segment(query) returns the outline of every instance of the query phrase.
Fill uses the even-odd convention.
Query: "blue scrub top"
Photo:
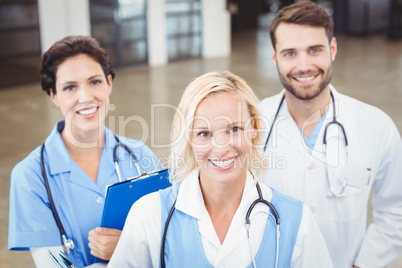
[[[308,138],[305,136],[303,132],[299,129],[305,143],[308,148],[310,155],[314,149],[315,145],[316,142],[320,133],[320,131],[326,118],[327,112],[328,114],[329,108],[324,115],[322,117],[313,130]]]
[[[113,150],[117,143],[113,133],[108,128],[104,127],[106,143],[102,153],[96,182],[95,184],[70,156],[59,133],[64,129],[64,121],[59,121],[45,142],[44,162],[50,187],[55,205],[67,237],[74,241],[75,247],[69,255],[79,266],[87,266],[94,262],[94,258],[90,253],[88,245],[88,232],[94,228],[100,226],[107,186],[119,181],[113,159]],[[51,211],[42,173],[40,158],[41,145],[14,167],[11,177],[9,226],[8,249],[13,250],[27,250],[31,247],[38,247],[61,246],[61,240],[60,233]],[[142,142],[127,138],[119,137],[120,141],[128,146],[137,157],[141,172],[149,172],[163,168],[154,153]],[[119,146],[117,156],[121,174],[123,180],[138,175],[134,161],[123,147]]]

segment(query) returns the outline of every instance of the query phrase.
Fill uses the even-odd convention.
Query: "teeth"
[[[87,109],[86,109],[78,111],[79,114],[86,115],[91,114],[95,112],[96,112],[97,108],[98,107],[93,107],[95,108]]]
[[[215,165],[218,167],[223,168],[227,167],[232,164],[235,160],[235,158],[232,158],[234,159],[224,161],[214,160],[211,159],[210,161]]]
[[[314,76],[310,76],[312,77],[296,77],[295,79],[302,82],[306,81],[310,81],[310,80],[314,79]]]

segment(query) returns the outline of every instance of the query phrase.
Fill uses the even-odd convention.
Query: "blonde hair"
[[[251,119],[251,126],[257,129],[257,135],[252,141],[252,148],[251,161],[259,163],[258,167],[249,167],[250,172],[254,175],[256,182],[262,178],[261,174],[263,170],[262,165],[263,157],[256,145],[261,144],[262,136],[258,131],[261,127],[261,118],[257,106],[259,100],[251,89],[243,79],[227,71],[220,71],[216,72],[211,72],[200,76],[194,80],[188,85],[183,94],[180,102],[173,119],[171,135],[170,170],[170,178],[172,183],[177,183],[181,181],[198,166],[189,144],[192,126],[196,110],[201,102],[210,95],[224,92],[237,94],[240,98],[246,102]]]

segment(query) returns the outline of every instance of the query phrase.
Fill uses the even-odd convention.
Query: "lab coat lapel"
[[[332,112],[335,104],[336,120],[344,125],[342,114],[345,114],[338,98],[338,94],[335,89],[331,86],[331,91],[334,95],[335,103],[331,103],[326,115],[325,120],[320,130],[320,133],[317,139],[314,149],[311,154],[313,158],[319,161],[323,164],[323,168],[327,170],[326,175],[330,181],[332,187],[334,191],[339,193],[342,189],[342,184],[340,178],[342,178],[346,163],[346,159],[344,137],[342,132],[337,124],[331,124],[327,127],[328,124],[332,122],[334,117]],[[327,143],[325,147],[323,143],[324,133],[326,128],[327,128],[326,139]],[[329,189],[328,194],[330,195]]]
[[[194,169],[185,179],[181,184],[178,194],[175,208],[187,214],[192,217],[199,219],[203,219],[207,216],[206,214],[208,213],[205,208],[203,198],[198,179],[199,172],[199,168]]]
[[[286,101],[286,99],[283,104],[277,119],[276,124],[273,131],[274,132],[275,128],[279,128],[277,132],[280,137],[284,138],[287,142],[291,144],[292,148],[296,148],[299,151],[304,154],[309,155],[308,149],[304,142],[300,129],[289,112]],[[271,137],[272,141],[274,142],[275,137]],[[275,133],[271,135],[274,136]]]
[[[327,113],[326,119],[321,129],[319,138],[316,144],[317,150],[325,159],[327,165],[331,168],[335,168],[342,164],[345,160],[345,137],[342,131],[340,126],[334,123],[330,124],[334,119],[333,110],[335,106],[335,117],[337,121],[343,126],[345,125],[344,118],[345,112],[343,111],[343,107],[339,99],[339,95],[337,91],[331,86],[331,91],[334,96],[335,102],[331,104]],[[323,143],[324,132],[327,125],[326,141],[327,143],[325,147]]]
[[[343,134],[339,132],[339,128],[333,125],[329,127],[326,135],[327,141],[332,141],[327,143],[327,147],[330,146],[332,150],[335,145],[337,154],[332,154],[330,159],[326,159],[323,143],[323,137],[326,125],[333,120],[333,103],[331,103],[324,122],[321,128],[314,147],[310,155],[308,148],[303,139],[301,131],[290,114],[285,100],[278,117],[283,116],[278,120],[279,128],[283,128],[282,131],[278,131],[280,136],[290,143],[296,149],[307,157],[312,157],[320,161],[325,162],[335,166],[337,166],[342,159],[339,155],[339,152],[343,152]],[[342,111],[338,97],[339,95],[337,91],[330,85],[331,90],[334,95],[336,111],[336,118],[340,123],[342,119]],[[337,142],[339,134],[341,144]],[[282,118],[283,122],[279,122]]]
[[[331,102],[326,113],[324,121],[320,129],[319,134],[315,143],[314,149],[312,150],[311,155],[313,158],[326,163],[327,161],[325,154],[325,148],[324,150],[323,140],[325,129],[328,123],[332,121],[333,115],[332,111],[333,107]],[[328,140],[328,135],[332,135],[333,134],[328,131],[326,135]],[[331,126],[328,130],[332,130]]]
[[[186,214],[197,219],[200,233],[209,241],[217,247],[220,247],[220,243],[216,233],[210,230],[214,230],[213,224],[205,207],[203,198],[199,183],[198,177],[199,173],[199,168],[197,168],[189,174],[181,184],[178,195],[176,203],[176,209],[181,211]]]
[[[233,218],[229,228],[225,239],[220,252],[217,258],[217,263],[220,259],[222,260],[228,256],[232,252],[236,249],[241,242],[246,243],[247,236],[247,232],[244,223],[244,218],[250,206],[258,197],[258,195],[252,174],[249,172],[247,172],[247,178],[243,192],[240,204]],[[253,210],[253,216],[260,212],[266,213],[267,209],[265,206],[256,205]]]
[[[347,148],[345,142],[345,137],[340,127],[336,124],[331,124],[327,129],[326,142],[327,140],[325,159],[328,171],[329,179],[331,183],[331,186],[335,192],[340,192],[342,189],[342,184],[340,178],[343,178],[343,173],[347,164],[346,153]],[[335,102],[330,105],[331,113],[327,115],[326,125],[333,120],[333,105],[335,105],[336,114],[336,120],[345,127],[345,116],[346,114],[343,108],[338,92],[331,86],[331,90],[334,96]]]
[[[245,241],[247,235],[246,230],[244,227],[244,217],[250,205],[258,196],[255,185],[253,183],[253,176],[248,171],[247,178],[240,205],[233,219],[223,244],[221,245],[219,240],[214,230],[213,224],[205,207],[201,191],[198,180],[199,169],[197,168],[182,182],[176,203],[176,209],[181,211],[197,219],[199,230],[201,235],[217,248],[219,248],[215,262],[225,259],[238,245],[243,240]],[[266,206],[256,206],[253,211],[253,215],[263,210],[266,214]]]

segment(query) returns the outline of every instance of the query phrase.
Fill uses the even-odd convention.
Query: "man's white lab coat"
[[[307,204],[313,212],[330,252],[334,267],[351,267],[355,265],[362,267],[387,267],[400,255],[402,248],[402,146],[401,137],[394,123],[385,113],[374,107],[339,93],[331,85],[331,90],[335,98],[336,118],[344,127],[348,143],[346,156],[344,136],[340,129],[333,124],[329,127],[327,135],[327,156],[324,152],[323,137],[325,126],[333,120],[333,103],[330,106],[311,155],[303,140],[301,131],[289,113],[285,100],[279,112],[265,153],[269,162],[269,168],[263,182],[283,193],[301,200]],[[266,123],[264,143],[284,92],[263,100],[259,104],[260,111]],[[368,200],[372,188],[374,188],[373,209],[373,221],[366,231]],[[329,181],[335,193],[340,193],[346,183],[343,197],[336,197],[330,192]],[[305,126],[312,123],[307,121]]]

